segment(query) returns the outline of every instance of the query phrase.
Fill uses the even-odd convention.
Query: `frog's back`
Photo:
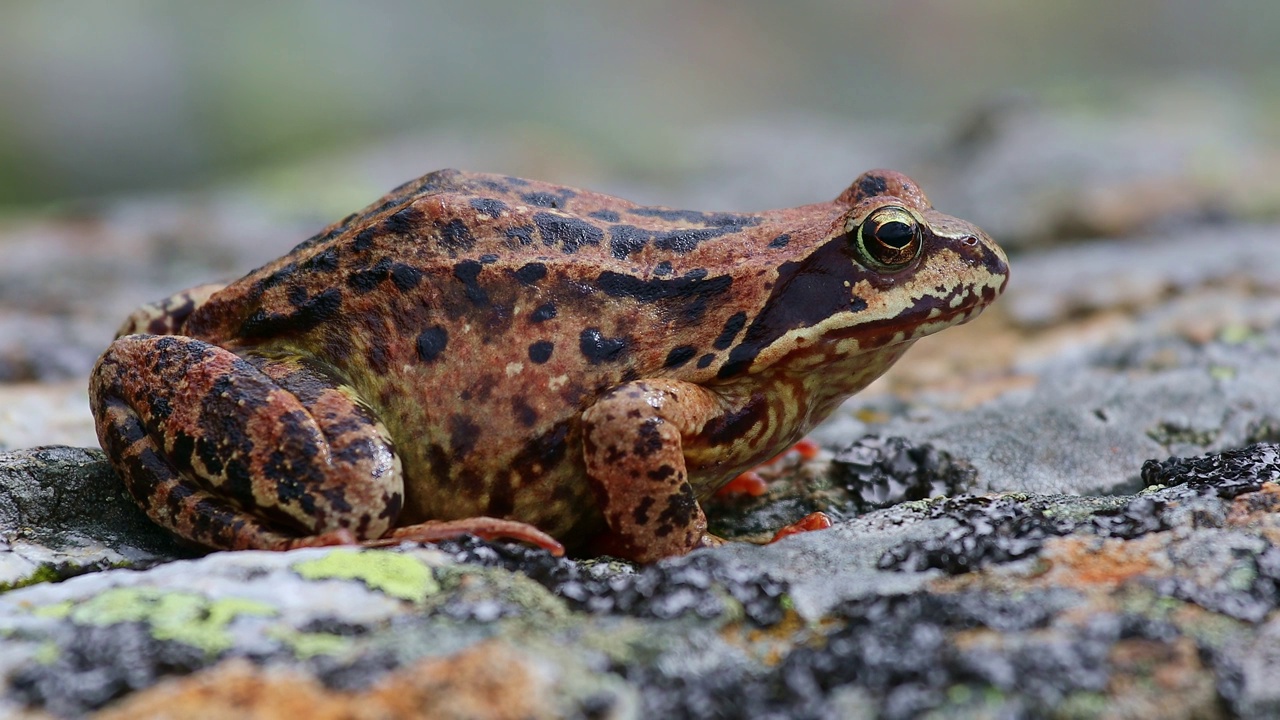
[[[305,351],[355,375],[396,373],[408,363],[428,368],[487,359],[544,364],[543,356],[570,356],[551,347],[569,339],[577,346],[575,376],[600,375],[599,384],[631,375],[649,376],[697,359],[710,378],[706,354],[720,349],[680,341],[695,326],[714,337],[742,322],[730,320],[758,300],[771,270],[811,239],[799,231],[817,206],[757,214],[709,213],[643,206],[603,194],[517,178],[443,170],[407,183],[377,202],[318,233],[281,258],[255,270],[213,296],[188,319],[184,332],[228,348],[279,348]],[[619,350],[622,335],[640,338]],[[626,369],[612,362],[627,357]]]

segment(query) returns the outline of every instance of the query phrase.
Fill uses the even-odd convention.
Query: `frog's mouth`
[[[948,300],[930,297],[892,318],[856,322],[841,328],[833,329],[825,336],[834,342],[856,340],[860,351],[867,351],[912,342],[952,326],[967,323],[983,311],[999,294],[1003,287],[1002,282],[999,289],[984,287],[981,292],[968,291],[966,302],[962,302],[956,307],[945,307],[950,304]]]

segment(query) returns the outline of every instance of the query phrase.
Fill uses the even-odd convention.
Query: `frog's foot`
[[[771,544],[791,535],[830,528],[833,524],[832,520],[824,513],[820,511],[811,513],[803,518],[778,530],[769,542]]]
[[[771,474],[777,472],[774,468],[794,454],[802,462],[812,461],[821,451],[821,447],[814,441],[806,438],[798,441],[791,447],[754,469],[744,472],[731,480],[714,494],[718,498],[729,498],[742,495],[753,497],[760,497],[768,493],[768,481],[757,471],[768,470]]]
[[[342,544],[384,535],[394,524],[404,497],[400,467],[383,430],[364,409],[323,374],[295,358],[239,357],[225,349],[183,336],[128,335],[111,344],[94,369],[91,386],[92,408],[103,447],[132,497],[155,522],[187,540],[208,548],[282,550],[301,546]]]
[[[486,540],[514,540],[530,544],[545,550],[558,558],[564,555],[564,546],[548,534],[529,524],[516,521],[487,517],[476,517],[449,521],[432,521],[396,528],[382,538],[361,543],[368,547],[383,547],[406,541],[423,542],[434,542],[455,538],[468,533]]]

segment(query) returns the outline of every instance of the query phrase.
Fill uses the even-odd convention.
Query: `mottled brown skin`
[[[977,227],[934,211],[914,182],[891,170],[865,173],[835,201],[756,214],[706,213],[640,206],[601,194],[508,177],[440,171],[403,185],[373,205],[333,225],[277,260],[224,287],[206,285],[135,313],[93,371],[90,393],[101,443],[134,497],[155,521],[188,540],[212,548],[268,548],[445,537],[463,532],[522,539],[557,550],[556,538],[574,552],[605,551],[642,562],[675,555],[712,542],[699,503],[731,478],[777,454],[886,369],[919,337],[973,317],[1002,291],[1009,273],[1003,252]]]

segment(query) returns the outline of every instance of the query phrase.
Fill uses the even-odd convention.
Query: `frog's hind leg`
[[[188,317],[214,294],[225,287],[226,283],[208,283],[184,290],[161,300],[141,306],[128,316],[116,333],[116,338],[134,334],[169,335],[180,334]]]
[[[335,544],[380,538],[393,526],[404,500],[400,464],[385,433],[369,413],[328,377],[296,358],[242,358],[224,349],[183,336],[128,335],[113,343],[94,368],[91,384],[92,405],[102,446],[131,494],[154,521],[186,539],[209,548],[282,550],[302,546]]]

